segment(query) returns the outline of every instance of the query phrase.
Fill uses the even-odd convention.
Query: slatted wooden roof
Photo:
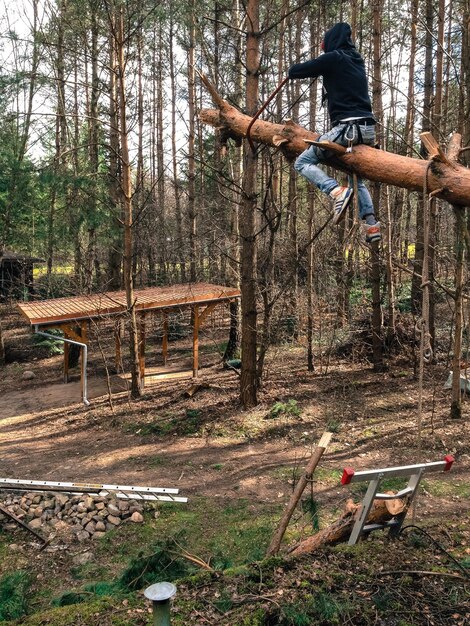
[[[47,325],[76,320],[91,319],[121,313],[127,310],[125,291],[105,293],[53,299],[42,301],[18,303],[18,307],[22,313],[32,325]],[[137,311],[175,308],[200,303],[210,303],[230,300],[240,296],[240,291],[234,288],[206,283],[194,283],[160,287],[155,287],[134,291]]]

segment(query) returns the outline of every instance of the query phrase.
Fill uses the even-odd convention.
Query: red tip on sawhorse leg
[[[446,455],[444,458],[444,460],[446,464],[443,471],[449,471],[451,468],[455,460],[453,456],[451,455]]]
[[[344,467],[343,474],[341,480],[341,484],[345,485],[350,483],[354,475],[355,471],[354,469],[350,467],[346,467],[345,469]]]

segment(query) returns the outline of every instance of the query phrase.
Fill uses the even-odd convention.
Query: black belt
[[[360,125],[367,124],[374,125],[376,124],[376,120],[374,118],[370,117],[365,117],[367,118],[362,118],[351,120],[345,121],[341,121],[341,120],[333,122],[333,126],[339,125],[342,124],[362,124]]]

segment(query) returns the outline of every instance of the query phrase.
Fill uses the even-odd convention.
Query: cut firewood
[[[311,553],[323,546],[336,544],[348,540],[355,521],[356,516],[362,505],[354,503],[350,498],[346,503],[344,512],[341,517],[326,528],[298,544],[291,552],[291,556],[298,556],[302,554]],[[387,500],[375,499],[367,520],[367,524],[378,523],[383,523],[406,511],[409,504],[409,497]],[[392,495],[396,492],[386,492]]]

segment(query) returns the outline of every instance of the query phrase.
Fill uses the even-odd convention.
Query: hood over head
[[[355,50],[355,47],[351,37],[352,32],[351,27],[348,23],[342,22],[336,24],[330,29],[325,34],[322,46],[325,52],[331,52],[338,49],[344,49]]]

